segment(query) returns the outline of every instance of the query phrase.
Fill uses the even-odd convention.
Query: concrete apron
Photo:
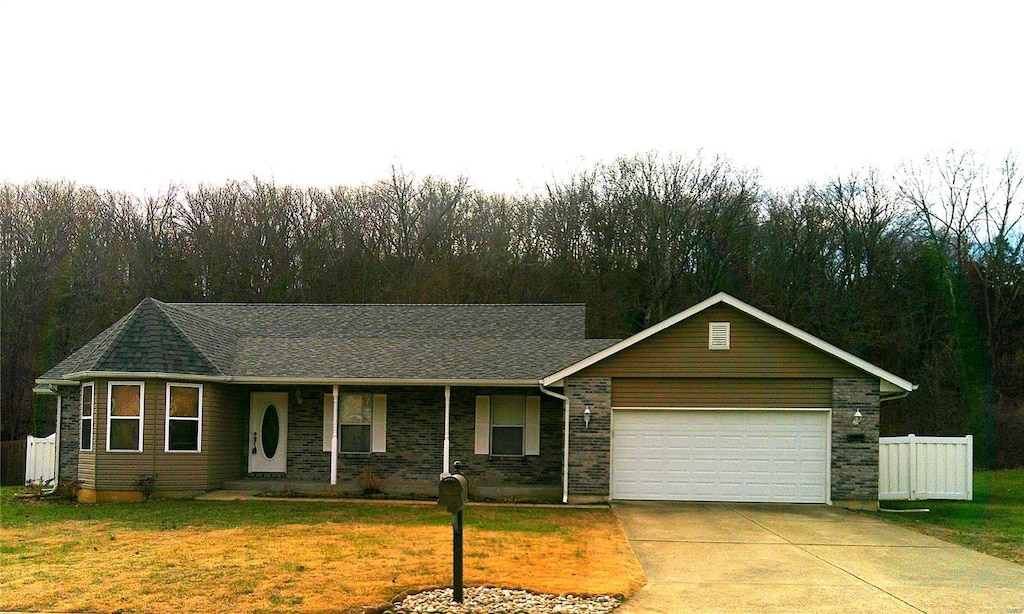
[[[996,614],[1024,614],[1024,567],[886,523],[869,514],[816,505],[790,505],[618,502],[612,505],[647,576],[648,584],[616,611],[622,614],[709,612],[856,612],[937,613],[990,612]]]

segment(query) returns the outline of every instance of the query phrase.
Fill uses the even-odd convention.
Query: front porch
[[[259,414],[250,414],[244,453],[251,461],[243,471],[216,484],[222,488],[242,492],[290,492],[313,495],[356,496],[379,492],[389,497],[436,498],[438,480],[451,461],[461,461],[470,486],[470,497],[485,501],[561,501],[562,490],[563,407],[558,400],[524,388],[417,386],[339,386],[336,418],[334,392],[330,386],[304,386],[291,389],[250,387],[239,389],[243,399],[276,397],[275,406],[287,428],[274,429],[281,465],[275,471],[252,465],[252,459],[265,449]],[[524,448],[513,454],[481,453],[478,448],[477,426],[480,400],[495,397],[526,399],[531,396],[536,400],[536,451]],[[370,408],[365,413],[365,431],[360,437],[366,449],[353,451],[345,448],[349,440],[349,402],[354,397]],[[511,427],[522,443],[528,427]],[[332,443],[335,420],[342,428]],[[339,447],[332,460],[331,446]]]

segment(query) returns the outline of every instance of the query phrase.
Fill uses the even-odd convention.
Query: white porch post
[[[338,421],[339,399],[339,389],[338,385],[333,385],[333,404],[332,425],[331,448],[331,485],[337,485],[337,464],[338,442]]]
[[[449,446],[450,428],[450,395],[451,393],[450,386],[446,385],[445,390],[444,428],[443,453],[443,462],[442,475],[448,474],[450,466],[450,450]]]

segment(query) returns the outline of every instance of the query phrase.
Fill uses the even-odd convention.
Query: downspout
[[[56,490],[59,486],[60,480],[60,468],[61,440],[62,398],[61,394],[57,394],[57,424],[55,442],[55,448],[54,461],[55,465],[54,470],[55,475],[52,490]]]
[[[562,504],[568,503],[568,483],[569,461],[569,429],[570,417],[569,410],[570,406],[569,397],[546,389],[542,383],[539,387],[541,392],[550,396],[554,397],[563,401],[564,411],[564,433],[563,456],[562,487]]]
[[[333,407],[332,422],[331,453],[331,485],[337,485],[338,439],[338,420],[339,398],[339,386],[334,384],[332,392],[332,403]]]
[[[451,389],[449,385],[445,385],[444,429],[443,450],[443,465],[441,475],[443,476],[448,474],[450,466],[450,403]]]

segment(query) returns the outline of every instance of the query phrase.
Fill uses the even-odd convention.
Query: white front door
[[[279,392],[253,392],[250,399],[249,439],[248,443],[249,457],[248,471],[252,473],[261,472],[286,472],[287,416],[288,394]]]

